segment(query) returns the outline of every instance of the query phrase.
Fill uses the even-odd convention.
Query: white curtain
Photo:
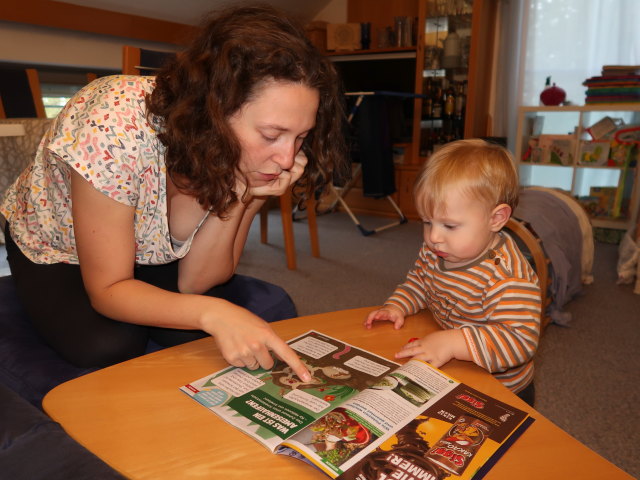
[[[497,30],[495,39],[493,89],[491,94],[492,102],[492,126],[491,131],[494,136],[507,137],[510,150],[514,152],[514,140],[516,132],[517,114],[517,108],[521,103],[521,85],[520,81],[523,65],[521,52],[523,48],[526,29],[526,4],[529,0],[500,0],[498,4],[497,19]]]
[[[495,71],[496,79],[493,95],[493,135],[509,137],[509,145],[513,150],[518,106],[524,105],[539,105],[539,93],[543,90],[547,76],[567,92],[567,100],[576,105],[584,105],[586,87],[581,84],[589,77],[600,75],[603,65],[640,65],[640,0],[499,0]]]
[[[603,65],[640,65],[640,0],[529,0],[528,15],[528,25],[522,99],[522,105],[537,105],[547,76],[551,76],[553,81],[567,92],[567,99],[578,106],[584,104],[586,87],[581,84],[589,77],[600,75]]]

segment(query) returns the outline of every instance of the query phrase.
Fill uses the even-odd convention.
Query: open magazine
[[[314,331],[310,331],[288,342],[313,374],[310,382],[302,382],[284,362],[277,362],[271,370],[229,367],[181,387],[183,391],[226,421],[263,444],[271,451],[296,457],[315,465],[332,478],[355,480],[415,479],[438,480],[448,477],[464,479],[481,478],[497,459],[534,420],[527,413],[470,388],[425,362],[413,359],[402,365]]]

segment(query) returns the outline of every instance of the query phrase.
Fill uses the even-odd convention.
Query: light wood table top
[[[327,479],[326,475],[301,461],[272,453],[257,442],[225,422],[180,391],[178,387],[227,367],[212,338],[207,338],[152,353],[72,380],[56,387],[46,395],[43,403],[45,411],[75,439],[125,476],[135,479],[222,478]],[[582,478],[633,479],[627,474],[573,438],[523,402],[482,369],[469,362],[452,361],[441,369],[455,378],[481,391],[531,413],[536,420],[489,472],[486,479],[567,479]],[[284,339],[289,339],[313,329],[391,359],[394,353],[412,337],[419,337],[437,328],[427,312],[410,318],[401,330],[394,330],[389,322],[378,324],[371,330],[364,329],[362,323],[370,307],[309,316],[273,323],[274,330]]]

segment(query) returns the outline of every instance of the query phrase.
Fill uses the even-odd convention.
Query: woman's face
[[[241,146],[240,170],[245,174],[251,187],[256,187],[268,184],[277,179],[283,171],[288,171],[293,167],[295,156],[299,152],[305,138],[314,126],[319,103],[319,92],[302,84],[285,81],[268,80],[260,87],[252,99],[248,101],[235,113],[230,117],[229,122]]]

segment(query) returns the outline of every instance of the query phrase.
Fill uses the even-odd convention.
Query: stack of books
[[[587,87],[585,105],[602,104],[613,103],[617,104],[622,103],[640,103],[640,65],[633,66],[621,65],[607,65],[602,68],[602,75],[588,78],[583,84]]]

